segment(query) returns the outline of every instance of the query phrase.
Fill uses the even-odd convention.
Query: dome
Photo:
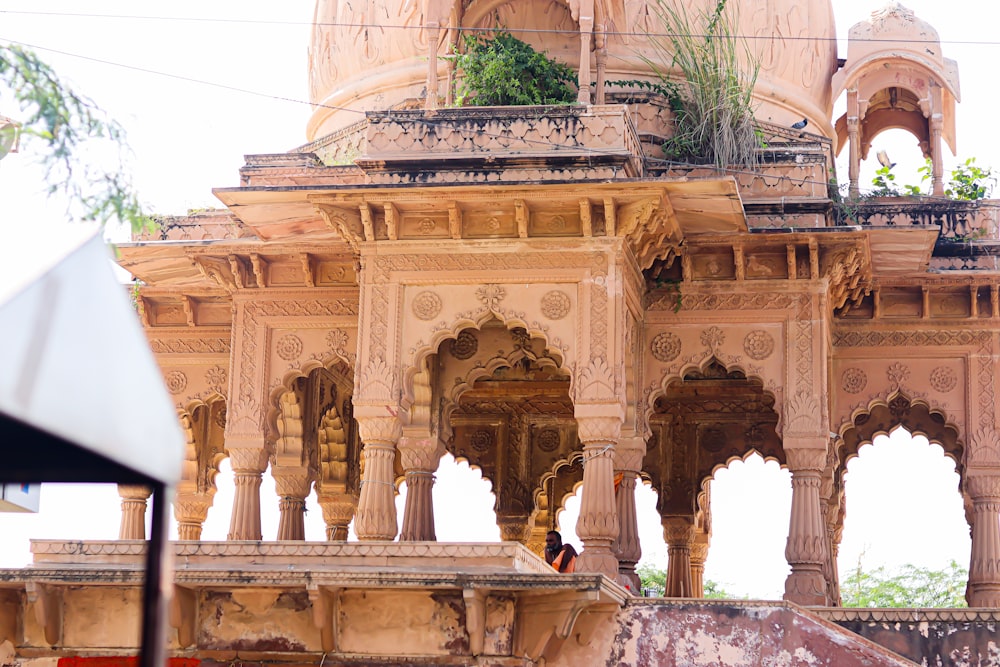
[[[362,111],[392,108],[426,96],[429,42],[433,37],[423,13],[428,6],[440,16],[450,15],[449,25],[486,29],[501,26],[550,56],[577,68],[580,60],[579,14],[582,0],[462,0],[449,5],[442,0],[317,0],[309,57],[310,99],[317,106],[306,130],[310,141],[326,136],[363,119]],[[831,0],[743,0],[734,4],[738,25],[751,50],[760,58],[761,68],[755,87],[758,119],[786,125],[806,117],[815,131],[832,137],[830,79],[837,67],[835,32]],[[648,42],[648,34],[662,32],[655,0],[599,0],[595,9],[598,22],[605,16],[608,55],[605,79],[611,81],[653,77],[651,69],[644,57],[655,58],[657,53]],[[438,54],[448,53],[458,31],[440,29]],[[710,0],[685,2],[691,15],[691,5],[715,6]],[[444,79],[447,69],[443,62],[437,72]],[[448,6],[433,10],[435,4]]]

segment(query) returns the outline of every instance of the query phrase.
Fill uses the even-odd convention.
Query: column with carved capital
[[[824,573],[828,559],[826,528],[824,518],[824,505],[820,498],[821,475],[826,462],[828,441],[826,437],[814,437],[786,438],[784,444],[787,463],[792,475],[792,497],[789,533],[786,544],[785,555],[792,570],[786,580],[784,598],[798,604],[813,606],[825,606],[829,604],[827,583]]]
[[[151,489],[142,485],[134,485],[118,484],[118,491],[122,501],[121,505],[122,513],[120,526],[119,539],[124,540],[145,540],[145,516],[148,499],[151,495]]]
[[[395,493],[394,465],[397,443],[401,434],[401,423],[394,415],[374,416],[366,413],[379,411],[368,409],[368,406],[356,406],[355,414],[363,444],[362,454],[364,470],[358,507],[355,518],[355,532],[360,540],[393,540],[397,533],[397,521],[394,497]]]
[[[691,564],[691,546],[694,539],[694,516],[663,516],[662,521],[664,539],[668,545],[668,565],[664,597],[692,597]]]
[[[400,539],[407,541],[436,541],[432,491],[434,483],[434,476],[443,450],[437,437],[430,437],[425,434],[415,435],[405,435],[400,438],[398,446],[400,451],[407,487],[407,491]]]
[[[260,489],[263,472],[267,469],[268,457],[264,447],[254,448],[226,447],[234,474],[235,491],[228,540],[234,541],[243,540],[258,541],[262,539],[260,513]]]
[[[972,542],[970,565],[969,570],[968,603],[970,607],[1000,607],[1000,471],[994,470],[987,471],[969,470],[966,482],[968,492],[972,499],[973,507]]]
[[[615,465],[616,479],[619,475],[621,479],[616,492],[616,507],[619,523],[619,532],[614,547],[615,554],[619,562],[618,581],[636,595],[641,593],[641,582],[634,569],[642,554],[639,537],[635,501],[635,492],[637,481],[646,447],[644,438],[638,437],[621,438],[616,448]]]
[[[333,493],[321,491],[317,495],[317,501],[321,508],[326,526],[326,538],[330,541],[346,541],[348,537],[348,527],[354,516],[359,500],[357,495],[345,492],[341,493]]]
[[[201,538],[202,527],[207,517],[208,510],[212,507],[214,488],[208,493],[200,493],[194,492],[190,493],[178,492],[173,503],[174,516],[178,526],[178,540],[197,540]]]
[[[710,542],[710,536],[706,533],[697,531],[691,544],[690,551],[691,584],[692,588],[691,597],[698,598],[704,598],[704,569],[709,550]]]
[[[312,481],[312,477],[308,468],[295,466],[273,466],[272,473],[279,498],[280,515],[277,540],[305,540],[305,528],[304,524],[305,506],[305,499],[309,494]]]
[[[602,574],[612,579],[618,579],[618,562],[612,547],[618,536],[619,528],[614,491],[614,465],[615,449],[620,433],[622,421],[620,417],[596,416],[583,416],[577,414],[578,436],[584,447],[584,468],[581,505],[576,531],[583,544],[583,550],[577,562],[576,571]]]

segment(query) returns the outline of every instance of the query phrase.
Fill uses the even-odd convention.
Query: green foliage
[[[656,596],[662,596],[665,590],[667,572],[665,568],[661,568],[645,563],[636,569],[643,590],[650,590]],[[737,596],[725,590],[722,585],[708,579],[703,585],[705,599],[737,599]]]
[[[457,90],[456,104],[476,106],[569,104],[577,100],[573,86],[576,76],[571,68],[548,57],[504,30],[498,30],[494,35],[479,33],[464,35],[464,52],[447,56],[462,72],[462,78]]]
[[[992,168],[981,168],[975,165],[975,158],[971,157],[951,171],[951,180],[945,190],[945,195],[952,199],[970,201],[988,198],[997,182],[997,178],[993,173]],[[930,166],[929,160],[926,166],[929,172]]]
[[[54,70],[32,51],[13,45],[0,47],[0,87],[10,92],[25,116],[19,119],[22,124],[23,145],[30,144],[33,137],[46,144],[39,160],[45,170],[49,193],[68,196],[72,213],[103,224],[116,219],[129,224],[135,232],[150,228],[153,222],[143,211],[122,165],[122,150],[125,143],[125,132],[118,123],[107,119],[92,100],[79,94],[57,76]],[[111,145],[118,154],[118,163],[114,169],[103,169],[80,157],[90,152],[100,153],[102,143]]]
[[[735,165],[757,165],[761,139],[756,131],[752,93],[760,67],[759,60],[751,52],[744,39],[738,37],[738,27],[732,11],[727,11],[727,0],[718,0],[710,11],[699,10],[689,15],[686,4],[668,0],[656,0],[655,11],[662,27],[648,37],[660,62],[669,62],[681,72],[684,80],[677,84],[653,59],[643,58],[658,78],[675,118],[675,134],[663,147],[668,158],[703,160],[723,169]]]
[[[889,166],[883,166],[877,170],[875,175],[872,181],[873,189],[870,196],[897,196],[901,194],[899,187],[895,183],[896,178]]]
[[[966,201],[976,201],[989,197],[998,179],[991,168],[982,168],[975,164],[976,159],[972,156],[951,171],[949,181],[945,188],[945,196],[953,200]],[[922,166],[917,170],[921,177],[921,185],[897,185],[895,176],[892,172],[892,167],[884,166],[877,170],[872,182],[873,189],[869,196],[897,196],[904,195],[917,196],[930,195],[929,184],[932,178],[932,161],[928,158]]]
[[[866,572],[859,557],[858,565],[840,584],[843,607],[876,608],[946,608],[967,606],[964,595],[968,574],[966,570],[953,560],[946,568],[939,570],[920,567],[908,564],[892,570],[882,566]]]

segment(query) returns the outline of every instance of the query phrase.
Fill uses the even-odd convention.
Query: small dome
[[[309,58],[311,102],[318,105],[306,129],[310,141],[325,136],[362,119],[361,111],[395,107],[407,100],[425,96],[429,35],[422,12],[423,3],[406,0],[317,0]],[[836,68],[835,30],[831,0],[743,0],[734,4],[740,32],[760,59],[762,69],[754,86],[760,119],[786,125],[807,117],[814,130],[832,137],[830,79]],[[547,54],[576,68],[579,64],[580,44],[579,25],[573,13],[579,11],[579,1],[543,0],[462,0],[450,8],[453,21],[464,28],[491,28],[500,25]],[[654,60],[657,56],[646,35],[663,31],[654,0],[613,0],[606,4],[608,40],[607,81],[654,77],[643,55]],[[687,14],[694,15],[699,5],[706,11],[715,5],[709,0],[685,1]],[[442,29],[438,54],[446,54],[449,31]],[[443,78],[447,68],[442,64],[438,72]]]

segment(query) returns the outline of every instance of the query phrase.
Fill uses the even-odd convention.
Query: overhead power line
[[[0,14],[53,17],[110,19],[123,20],[261,25],[310,26],[368,29],[399,30],[421,30],[425,27],[421,25],[380,24],[344,22],[324,22],[266,19],[227,18],[126,14],[106,14],[75,12],[53,12],[22,10],[0,10]],[[999,40],[954,40],[870,38],[850,40],[857,43],[911,44],[941,44],[987,46],[1000,45]],[[846,41],[847,37],[799,36],[785,36],[769,34],[752,35],[736,34],[730,38],[752,41],[815,42],[833,42]],[[609,30],[604,33],[610,36],[635,37],[697,37],[702,38],[719,36],[700,33],[681,33]],[[516,28],[510,32],[544,34],[580,34],[576,29]],[[494,32],[497,28],[480,28],[467,26],[453,28],[461,32]]]

